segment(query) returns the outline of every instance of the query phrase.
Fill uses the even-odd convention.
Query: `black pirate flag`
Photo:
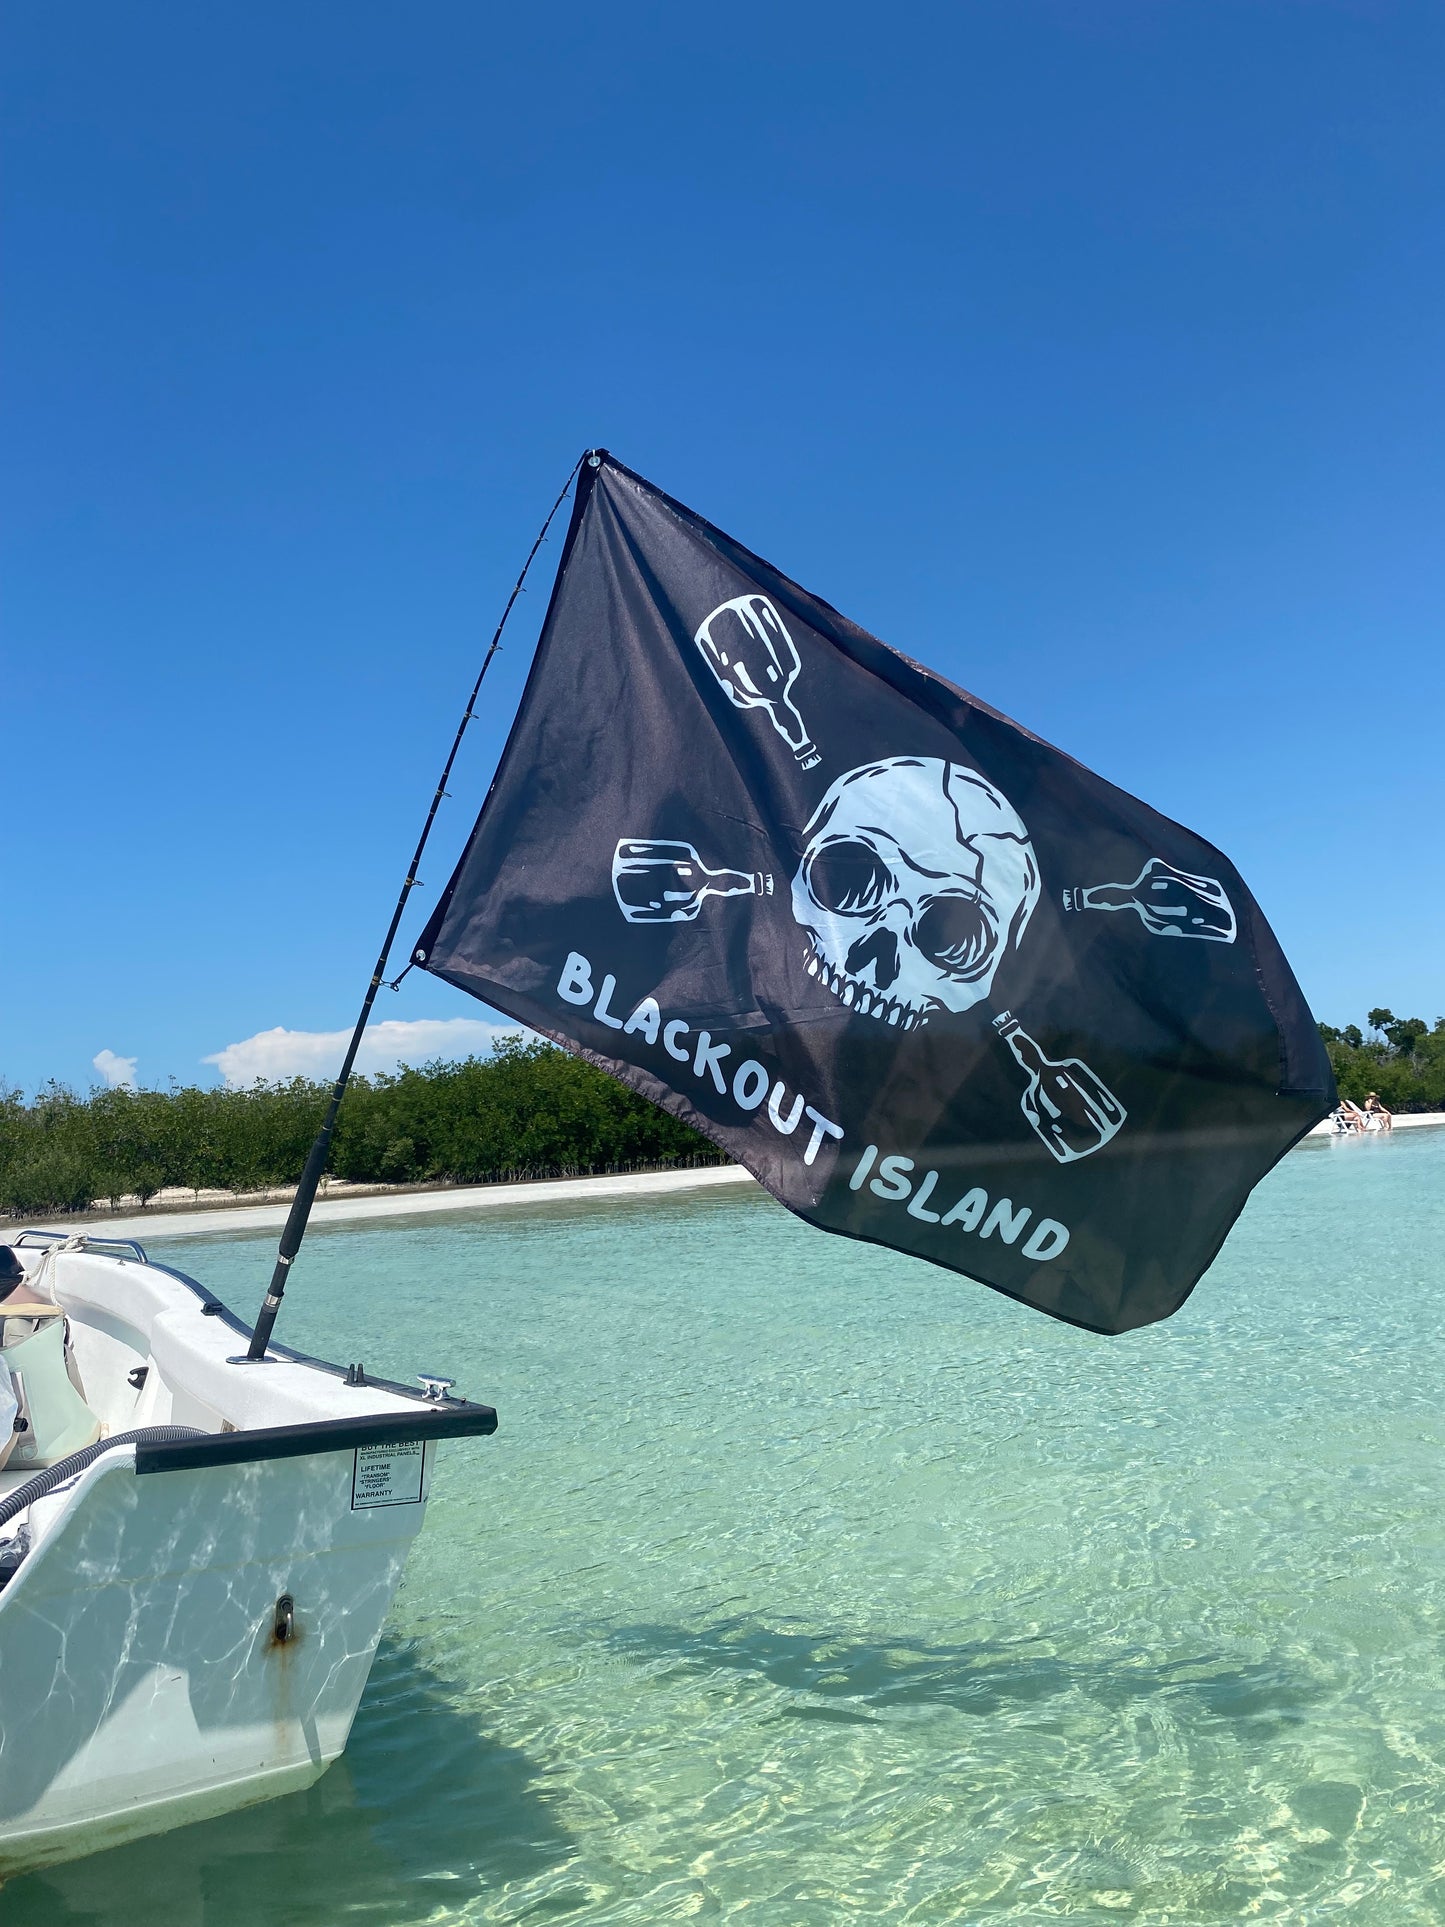
[[[414,955],[417,963],[577,1052],[709,1135],[811,1224],[913,1253],[1088,1329],[1118,1333],[1173,1313],[1211,1261],[1254,1184],[1335,1101],[1329,1062],[1295,979],[1255,902],[1223,854],[964,692],[892,650],[605,455],[583,469],[564,554],[530,679],[493,786],[456,872]]]

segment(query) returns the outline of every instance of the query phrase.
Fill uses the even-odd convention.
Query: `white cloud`
[[[92,1060],[94,1068],[112,1089],[123,1086],[133,1087],[138,1059],[134,1056],[128,1057],[121,1056],[108,1049],[102,1049]]]
[[[322,1083],[332,1080],[339,1070],[351,1033],[348,1029],[328,1032],[290,1030],[278,1026],[231,1045],[201,1060],[217,1067],[228,1087],[247,1087],[259,1079],[273,1081],[302,1076]],[[360,1073],[393,1072],[399,1063],[419,1065],[437,1058],[450,1061],[488,1053],[499,1036],[519,1034],[516,1028],[468,1018],[381,1021],[371,1025],[364,1036],[355,1067]]]

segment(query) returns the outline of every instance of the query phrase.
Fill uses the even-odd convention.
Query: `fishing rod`
[[[417,872],[449,779],[483,681],[499,647],[504,629],[534,560],[557,513],[571,489],[584,462],[599,466],[600,453],[589,449],[577,460],[532,546],[503,611],[463,711],[394,910],[344,1060],[332,1090],[325,1117],[312,1146],[283,1229],[270,1285],[255,1323],[245,1362],[263,1362],[281,1304],[290,1268],[301,1245],[319,1184],[328,1160],[338,1114],[377,993],[383,982],[391,950],[412,890],[417,886]]]

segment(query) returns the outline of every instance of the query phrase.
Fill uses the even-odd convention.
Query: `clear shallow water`
[[[735,1919],[768,1927],[847,1922],[1331,1922],[1374,1927],[1445,1920],[1445,1130],[1304,1146],[1264,1184],[1192,1302],[1171,1323],[1112,1342],[1065,1329],[942,1272],[807,1230],[759,1196],[596,1204],[313,1232],[283,1317],[290,1342],[395,1375],[444,1368],[502,1414],[497,1437],[451,1447],[346,1756],[310,1793],[13,1883],[0,1898],[4,1927],[325,1927]],[[156,1247],[249,1314],[269,1273],[269,1236]]]

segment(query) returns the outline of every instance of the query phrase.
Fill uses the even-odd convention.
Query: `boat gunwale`
[[[374,1414],[205,1434],[196,1440],[174,1441],[136,1448],[136,1475],[213,1464],[230,1464],[303,1456],[313,1451],[338,1451],[367,1445],[464,1436],[489,1436],[498,1429],[496,1409],[448,1394],[436,1399],[422,1389],[366,1373],[357,1389],[371,1389],[408,1400],[422,1409],[415,1417],[408,1413]],[[152,1259],[136,1240],[85,1239],[82,1250],[95,1246],[95,1254],[123,1265],[135,1263],[177,1281],[201,1301],[203,1315],[214,1317],[241,1339],[249,1339],[251,1328],[208,1287],[178,1269]],[[273,1361],[297,1364],[351,1384],[350,1369],[273,1341],[264,1360],[235,1359],[237,1369]],[[15,1233],[11,1242],[18,1247],[26,1237],[62,1243],[74,1234],[27,1226]],[[127,1245],[134,1256],[120,1256],[115,1246]],[[262,1449],[248,1449],[246,1441],[263,1441]],[[369,1428],[376,1437],[359,1436]]]

